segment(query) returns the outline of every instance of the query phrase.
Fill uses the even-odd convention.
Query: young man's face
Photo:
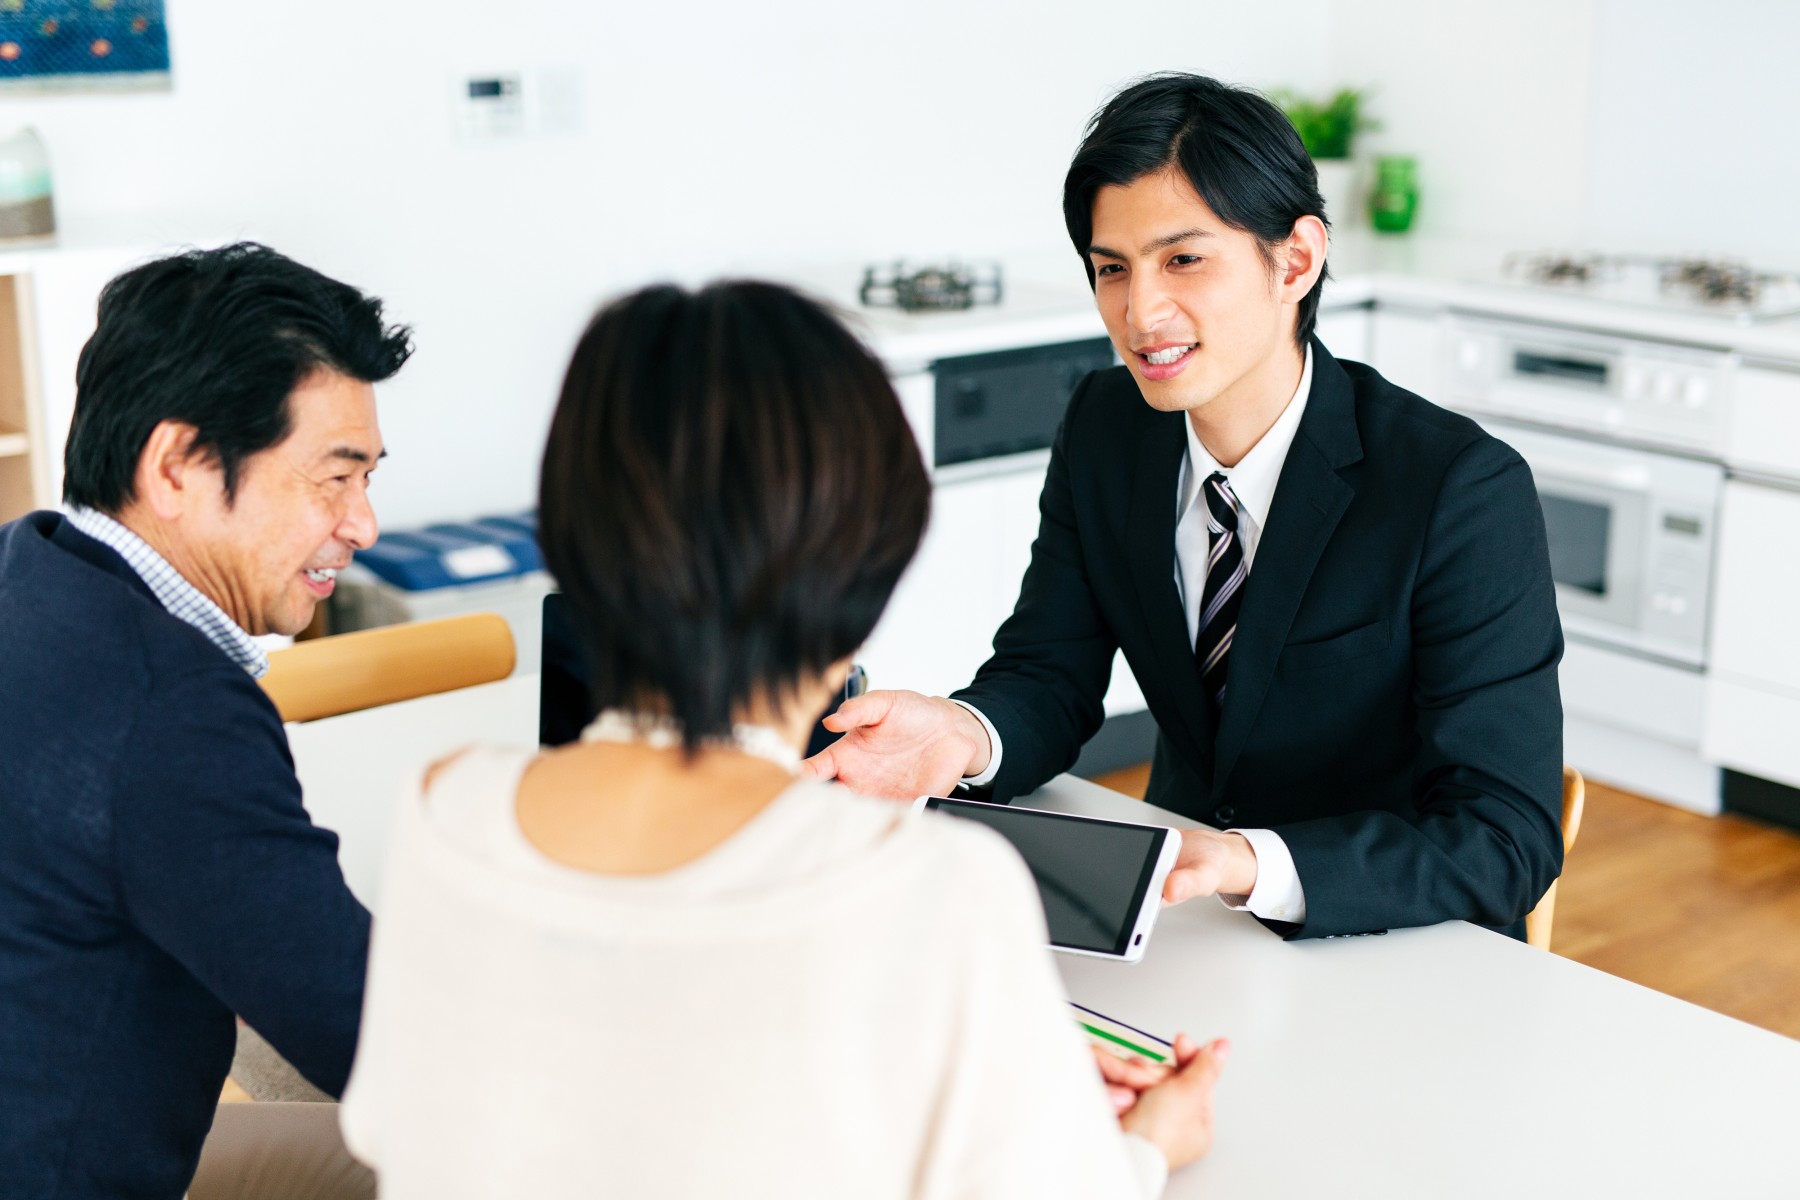
[[[378,528],[367,494],[370,476],[383,451],[371,385],[331,371],[319,370],[304,379],[288,398],[292,430],[284,441],[244,461],[234,502],[227,507],[220,471],[216,496],[195,513],[196,523],[187,533],[201,578],[192,580],[237,623],[251,634],[295,634],[310,624],[316,604],[330,596],[335,584],[329,575],[349,564],[354,551],[375,544]]]
[[[1216,216],[1178,169],[1170,167],[1123,185],[1102,187],[1094,201],[1090,262],[1094,270],[1096,301],[1112,342],[1152,407],[1164,411],[1193,411],[1233,394],[1259,392],[1262,384],[1290,373],[1298,353],[1293,339],[1295,307],[1283,301],[1277,279],[1254,236],[1228,226]]]

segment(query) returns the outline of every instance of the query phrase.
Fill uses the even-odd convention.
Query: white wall
[[[1421,180],[1420,231],[1533,249],[1590,248],[1618,252],[1736,254],[1758,264],[1800,269],[1800,224],[1789,216],[1800,187],[1800,138],[1795,135],[1795,57],[1800,54],[1800,6],[1784,0],[1497,0],[1449,4],[1420,0],[1332,0],[1330,73],[1345,83],[1373,87],[1372,110],[1386,126],[1365,140],[1364,151],[1416,154]]]
[[[1361,141],[1357,154],[1413,154],[1418,160],[1420,204],[1415,226],[1420,233],[1515,240],[1524,247],[1578,243],[1587,171],[1587,128],[1594,21],[1593,0],[1520,0],[1443,3],[1439,0],[1334,0],[1330,13],[1331,69],[1342,84],[1370,89],[1369,110],[1384,126]]]
[[[1157,68],[1195,69],[1263,86],[1328,84],[1327,0],[1258,7],[1214,0],[1184,5],[1176,22],[1167,7],[1058,0],[1012,6],[940,2],[868,5],[788,0],[752,5],[716,0],[684,6],[521,0],[502,6],[447,0],[432,5],[321,0],[301,7],[181,0],[170,5],[174,92],[132,96],[4,98],[0,120],[35,123],[52,149],[60,221],[72,242],[111,237],[164,241],[251,235],[378,294],[418,331],[418,357],[382,394],[384,432],[394,456],[381,470],[378,506],[388,526],[525,507],[531,502],[539,445],[568,350],[598,298],[645,277],[917,254],[1064,253],[1058,206],[1060,176],[1089,111],[1124,79]],[[448,91],[457,72],[575,66],[584,79],[580,132],[507,144],[467,145],[452,139]]]
[[[1665,253],[1720,253],[1740,256],[1755,264],[1800,270],[1800,222],[1794,212],[1800,193],[1800,5],[1781,0],[1602,0],[1598,12],[1585,229],[1591,241],[1608,248],[1638,247]]]

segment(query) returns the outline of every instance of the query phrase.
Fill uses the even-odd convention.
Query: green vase
[[[1412,157],[1394,156],[1379,158],[1376,164],[1376,184],[1371,197],[1371,218],[1375,229],[1384,232],[1404,232],[1410,229],[1416,213],[1418,198],[1415,161]]]

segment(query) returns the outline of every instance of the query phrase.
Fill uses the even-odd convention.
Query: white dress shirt
[[[1197,502],[1203,482],[1215,472],[1224,475],[1240,506],[1238,533],[1246,566],[1254,572],[1254,559],[1286,457],[1309,399],[1314,360],[1309,346],[1304,353],[1302,374],[1294,395],[1266,434],[1233,467],[1222,467],[1202,443],[1191,420],[1186,422],[1187,453],[1178,476],[1174,574],[1187,625],[1190,647],[1197,637],[1210,544],[1205,504]],[[1305,896],[1290,851],[1277,833],[1260,829],[1236,829],[1251,845],[1258,864],[1257,882],[1249,896],[1220,896],[1227,906],[1267,919],[1304,923]],[[998,774],[1002,753],[1000,737],[990,721],[976,707],[962,704],[982,722],[991,743],[991,757],[984,772],[964,779],[972,786],[984,786]]]

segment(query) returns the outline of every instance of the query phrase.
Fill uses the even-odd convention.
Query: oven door
[[[1489,419],[1483,424],[1521,453],[1532,470],[1543,512],[1559,610],[1567,633],[1688,666],[1703,667],[1714,523],[1724,474],[1719,466],[1670,455],[1595,442]]]
[[[1600,465],[1560,452],[1529,456],[1544,516],[1559,609],[1567,626],[1611,639],[1631,640],[1637,632],[1643,586],[1643,534],[1650,493],[1650,475],[1638,465]]]

